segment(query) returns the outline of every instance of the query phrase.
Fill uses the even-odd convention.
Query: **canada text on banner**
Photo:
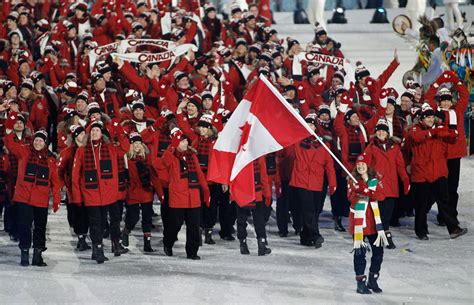
[[[187,53],[190,50],[197,53],[197,47],[192,44],[184,44],[176,47],[170,50],[164,52],[156,53],[138,53],[140,52],[122,54],[118,53],[112,53],[111,56],[115,57],[131,62],[139,63],[143,63],[147,64],[161,62],[169,60],[174,61],[175,58]]]

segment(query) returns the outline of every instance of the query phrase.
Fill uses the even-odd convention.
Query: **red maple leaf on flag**
[[[250,133],[251,127],[252,125],[247,122],[240,128],[242,131],[242,133],[239,145],[239,149],[243,149],[241,150],[244,151],[247,149],[244,147],[248,141]]]

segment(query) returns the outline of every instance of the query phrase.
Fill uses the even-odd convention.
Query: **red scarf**
[[[29,154],[25,170],[24,181],[33,183],[40,186],[48,186],[49,182],[48,152],[47,148],[45,148],[40,151],[34,149],[32,145],[30,147],[30,154]]]
[[[85,180],[85,189],[98,189],[98,172],[96,166],[96,160],[99,160],[100,172],[101,176],[99,177],[102,179],[113,179],[112,162],[109,150],[107,144],[102,141],[103,140],[89,142],[85,148],[84,157],[84,163],[83,172]]]
[[[188,178],[188,187],[191,189],[199,188],[199,183],[197,174],[196,169],[196,165],[194,161],[193,155],[194,153],[188,149],[184,152],[179,152],[175,149],[175,156],[178,158],[180,167],[180,178]]]

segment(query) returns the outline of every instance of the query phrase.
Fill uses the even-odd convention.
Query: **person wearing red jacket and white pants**
[[[327,176],[331,196],[335,192],[337,184],[334,166],[332,158],[326,149],[313,137],[309,137],[295,145],[295,161],[289,186],[294,187],[297,200],[301,206],[301,215],[303,227],[300,236],[300,244],[306,246],[313,246],[320,249],[324,240],[319,231],[319,213],[324,202],[321,193],[323,188],[325,172]],[[316,131],[316,114],[310,114],[305,119],[311,129]]]
[[[210,198],[209,191],[206,179],[199,165],[199,161],[194,151],[188,147],[188,140],[179,128],[175,128],[171,131],[172,139],[170,146],[163,155],[161,160],[161,164],[158,168],[158,176],[168,185],[169,195],[169,209],[167,217],[167,227],[164,231],[164,251],[167,256],[173,256],[172,248],[184,221],[186,224],[186,251],[188,259],[199,260],[200,258],[197,254],[200,242],[200,226],[201,190],[203,194],[203,200],[208,208],[210,205]]]
[[[462,83],[454,72],[450,71],[446,71],[440,75],[438,79],[430,88],[426,94],[426,98],[433,109],[438,109],[438,117],[443,117],[443,125],[451,129],[456,129],[458,133],[458,139],[455,143],[448,142],[448,155],[447,159],[448,173],[448,181],[449,205],[455,209],[457,216],[457,208],[459,196],[457,190],[459,185],[461,158],[467,156],[467,149],[466,138],[463,120],[464,120],[464,114],[468,106],[469,100],[469,94],[466,86]],[[451,83],[453,87],[458,93],[458,98],[457,102],[453,104],[453,97],[451,91],[447,88],[440,88],[440,86],[447,83]],[[438,221],[440,224],[444,223],[443,219],[438,214]],[[435,97],[436,92],[438,96],[439,107],[436,103]]]
[[[47,150],[48,135],[45,131],[41,130],[34,134],[32,145],[23,145],[12,140],[14,135],[11,130],[7,130],[7,134],[5,137],[5,145],[9,152],[18,158],[18,173],[13,200],[16,205],[17,218],[19,237],[19,246],[21,250],[21,266],[29,266],[29,248],[31,247],[32,237],[31,227],[34,222],[33,239],[33,244],[34,252],[32,261],[32,265],[39,266],[47,266],[42,257],[42,252],[46,250],[46,229],[50,192],[52,192],[53,198],[53,209],[55,213],[58,210],[60,201],[60,190],[59,181],[55,157]]]
[[[89,217],[90,235],[93,245],[93,250],[91,258],[100,264],[109,259],[104,256],[102,240],[107,219],[107,211],[110,215],[110,232],[112,243],[112,249],[116,257],[126,252],[120,243],[120,208],[117,200],[119,184],[117,156],[122,156],[128,151],[130,146],[126,136],[118,122],[114,121],[111,126],[112,132],[118,135],[120,145],[116,146],[103,137],[105,130],[102,121],[92,121],[87,129],[89,138],[85,147],[79,147],[76,152],[73,168],[72,176],[73,202],[84,202]]]
[[[142,229],[144,237],[144,252],[155,252],[151,245],[151,236],[153,209],[153,199],[154,195],[152,157],[148,149],[143,142],[141,135],[136,132],[132,132],[129,137],[130,149],[127,155],[129,176],[127,189],[126,202],[127,206],[125,218],[125,227],[122,233],[122,242],[125,247],[129,247],[129,234],[134,228],[139,219],[141,209],[142,215]],[[160,189],[158,196],[161,200],[163,197],[163,193]]]
[[[456,238],[467,233],[467,228],[460,228],[455,209],[449,205],[448,181],[447,152],[448,145],[445,141],[451,141],[456,140],[457,135],[457,131],[444,126],[435,127],[434,118],[435,113],[431,107],[425,103],[422,107],[421,118],[420,122],[412,126],[408,133],[408,137],[411,144],[412,159],[410,164],[411,172],[411,178],[415,199],[415,232],[418,238],[422,240],[428,240],[427,214],[430,208],[431,199],[432,195],[438,204],[438,209],[441,216],[446,223],[450,238]]]
[[[370,158],[371,163],[368,165],[384,177],[384,189],[385,199],[379,203],[382,224],[389,244],[386,248],[393,249],[397,248],[393,242],[392,235],[389,229],[390,222],[394,209],[395,201],[399,196],[399,178],[403,182],[405,196],[410,188],[409,178],[406,172],[405,163],[398,143],[394,142],[389,136],[389,128],[388,123],[384,118],[380,118],[375,128],[376,134],[374,138],[364,151],[364,154]]]

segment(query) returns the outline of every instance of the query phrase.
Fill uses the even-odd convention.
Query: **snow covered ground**
[[[193,304],[455,304],[474,304],[474,208],[472,204],[474,195],[474,159],[462,159],[459,211],[460,224],[471,230],[467,235],[455,240],[449,240],[446,228],[434,225],[436,212],[432,211],[429,217],[430,240],[422,242],[416,239],[413,230],[413,218],[402,219],[402,227],[393,229],[394,240],[398,247],[394,250],[386,250],[379,282],[384,291],[381,295],[356,295],[351,251],[352,241],[348,233],[338,233],[333,230],[329,212],[323,212],[321,221],[322,233],[326,241],[319,250],[299,246],[299,237],[292,235],[284,239],[278,237],[275,220],[271,219],[268,226],[271,255],[263,257],[256,256],[257,244],[250,227],[248,237],[251,256],[240,256],[238,242],[221,241],[215,233],[216,245],[204,245],[199,251],[202,261],[191,261],[186,259],[184,248],[185,235],[181,233],[174,249],[175,257],[165,257],[162,251],[161,232],[154,232],[153,247],[159,251],[152,255],[144,255],[142,249],[143,243],[140,230],[135,230],[130,240],[131,253],[115,258],[110,253],[110,241],[104,241],[110,262],[100,265],[90,260],[90,252],[75,252],[75,239],[68,229],[65,206],[49,217],[47,250],[43,255],[49,267],[19,267],[19,249],[0,230],[0,304],[65,303],[99,304],[106,303],[168,304],[172,303]],[[394,35],[386,25],[369,25],[372,10],[349,25],[328,27],[332,37],[342,43],[344,52],[349,59],[362,60],[374,76],[379,74],[393,57],[393,48],[398,47],[401,64],[391,81],[399,88],[402,73],[412,67],[414,54],[403,41]],[[283,15],[277,15],[277,28],[282,37],[291,36],[303,42],[311,41],[313,34],[311,26],[295,26]]]

